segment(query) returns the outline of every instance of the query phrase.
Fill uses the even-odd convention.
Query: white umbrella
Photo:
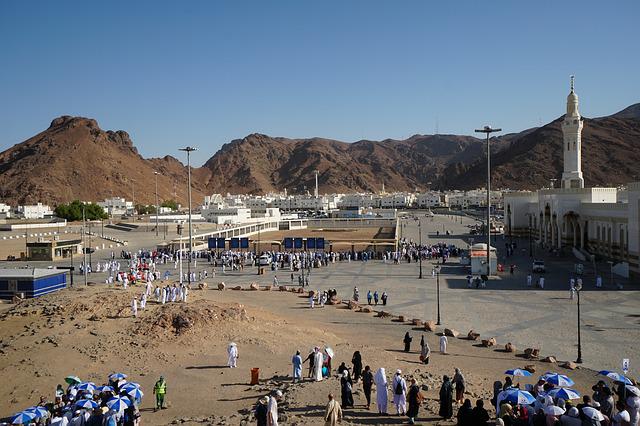
[[[634,386],[627,385],[625,386],[627,391],[635,395],[640,397],[640,390],[638,387]]]
[[[582,410],[583,414],[588,418],[595,420],[600,421],[604,420],[604,417],[601,412],[596,409],[597,408],[589,407],[583,407]]]
[[[553,405],[551,405],[544,408],[544,413],[548,415],[556,416],[564,414],[566,410],[560,407]]]
[[[334,353],[333,349],[332,349],[329,347],[325,347],[325,351],[329,357],[334,358]]]

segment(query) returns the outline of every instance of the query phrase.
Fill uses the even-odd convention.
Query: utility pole
[[[159,213],[158,192],[158,177],[159,173],[156,171],[154,171],[155,179],[155,188],[156,208],[156,237],[158,237],[159,229],[158,231],[159,221],[159,217],[158,219]]]
[[[486,125],[481,129],[476,129],[475,132],[480,133],[486,133],[487,155],[487,190],[486,194],[487,200],[486,199],[487,209],[487,254],[486,252],[487,260],[487,278],[491,276],[490,256],[491,238],[490,218],[491,210],[490,190],[491,186],[490,152],[490,134],[494,132],[498,132],[502,130],[500,128],[494,129],[490,126]]]
[[[86,287],[88,285],[87,280],[87,271],[86,252],[87,248],[85,244],[85,230],[86,222],[85,209],[85,205],[83,202],[82,218],[83,222],[82,231],[82,235],[83,257],[83,265],[84,283]]]
[[[192,217],[191,180],[190,157],[190,153],[197,150],[197,148],[188,146],[179,150],[187,153],[188,182],[188,206],[189,244],[188,274],[188,287],[191,288],[191,273],[192,251],[193,246],[192,245]]]

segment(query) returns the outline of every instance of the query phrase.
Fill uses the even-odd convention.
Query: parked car
[[[542,273],[546,272],[545,264],[543,260],[534,260],[533,263],[532,269],[534,273]]]

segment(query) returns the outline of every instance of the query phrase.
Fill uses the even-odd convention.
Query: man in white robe
[[[322,381],[323,377],[322,378],[323,357],[322,353],[318,347],[317,347],[313,350],[315,351],[314,358],[314,379],[317,381]]]
[[[267,408],[267,426],[278,426],[278,405],[277,401],[282,397],[282,392],[279,390],[275,390],[269,397]]]
[[[162,290],[161,303],[164,304],[165,304],[167,299],[167,288],[165,287],[164,286]]]
[[[374,379],[376,386],[376,403],[378,407],[378,412],[382,414],[387,414],[388,394],[388,390],[387,388],[388,384],[386,376],[385,369],[381,367],[376,373]]]
[[[447,337],[443,334],[440,338],[439,342],[441,355],[442,354],[446,354],[447,352],[447,347],[448,341]]]
[[[132,301],[132,312],[133,316],[137,318],[138,302],[136,298],[134,297]]]
[[[231,368],[236,368],[237,366],[238,352],[237,345],[233,342],[231,342],[228,347],[228,366]]]

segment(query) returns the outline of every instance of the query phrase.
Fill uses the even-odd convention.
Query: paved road
[[[528,253],[526,240],[518,243],[518,253],[507,261],[518,266],[513,276],[507,273],[491,281],[486,289],[467,289],[465,276],[468,272],[454,260],[443,269],[440,279],[441,317],[444,326],[455,328],[465,334],[471,328],[485,336],[496,336],[499,343],[513,342],[519,348],[535,346],[541,348],[543,354],[554,355],[563,360],[577,358],[577,313],[575,300],[569,300],[568,281],[574,264],[571,259],[546,259],[548,272],[544,291],[526,288],[526,275],[531,263]],[[640,338],[640,285],[627,283],[623,291],[615,290],[606,281],[604,289],[595,290],[592,277],[587,279],[581,296],[583,357],[585,365],[597,369],[620,369],[621,358],[630,358],[632,369],[640,363],[637,353],[637,342]],[[388,291],[389,303],[386,310],[413,318],[436,319],[436,279],[431,277],[431,262],[423,262],[424,279],[418,279],[418,263],[394,265],[377,261],[363,262],[339,263],[311,271],[311,288],[336,288],[343,298],[350,298],[354,285],[358,287],[363,301],[368,290]],[[473,220],[437,216],[433,218],[422,218],[423,242],[446,241],[466,248],[468,238],[467,227]],[[264,276],[256,276],[254,267],[222,276],[220,270],[213,282],[225,281],[228,285],[245,284],[256,281],[266,285],[272,282],[274,272],[268,271]],[[409,239],[418,240],[418,221],[407,219],[401,231]],[[276,271],[281,284],[289,283],[290,271]],[[498,237],[499,262],[503,262],[501,249],[504,245],[502,237]],[[104,279],[97,273],[90,279],[101,283]],[[443,227],[451,232],[450,236],[442,236]],[[198,263],[197,268],[212,268],[204,263]],[[151,245],[148,233],[143,239]],[[173,264],[166,266],[173,272]],[[134,242],[133,247],[141,245]]]

